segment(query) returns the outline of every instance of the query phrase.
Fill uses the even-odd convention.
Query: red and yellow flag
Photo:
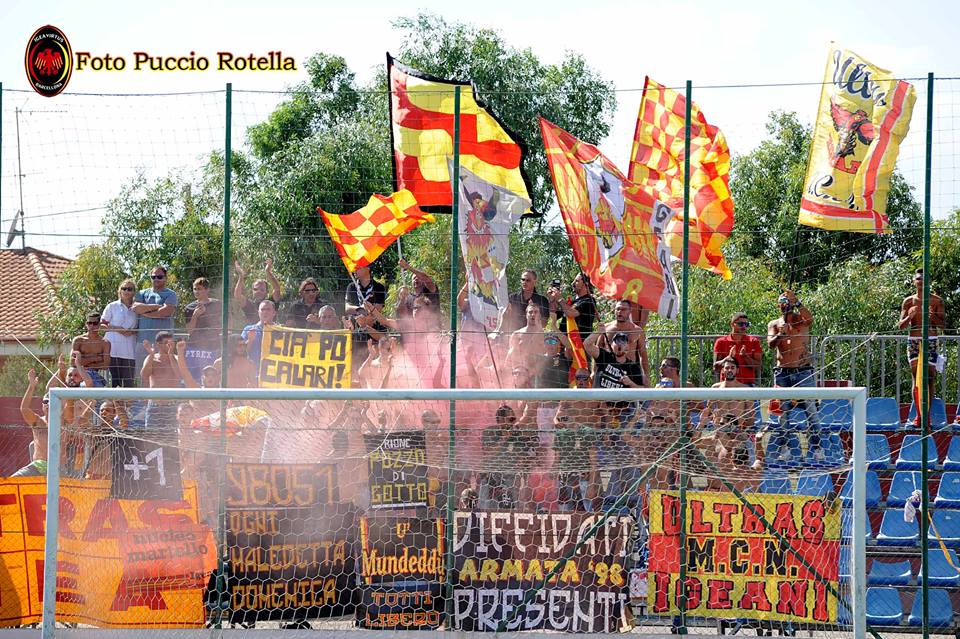
[[[929,413],[930,403],[928,399],[929,394],[926,386],[924,383],[924,371],[927,367],[928,349],[928,345],[921,337],[919,340],[919,350],[916,369],[913,392],[913,400],[916,411],[917,426],[921,426],[925,418],[929,425]]]
[[[338,215],[329,213],[318,207],[318,211],[348,272],[353,273],[357,268],[369,266],[400,236],[414,229],[424,222],[434,222],[435,218],[420,209],[414,196],[408,190],[401,190],[388,197],[376,194],[371,196],[366,206],[350,214]]]
[[[575,377],[578,370],[585,369],[589,369],[587,357],[580,333],[574,317],[567,316],[565,319],[565,328],[568,339],[570,343],[573,359],[569,372],[569,383],[571,387],[576,387],[576,382]],[[568,303],[572,302],[568,298]]]
[[[732,230],[734,222],[734,203],[729,188],[730,153],[725,137],[718,127],[709,124],[696,104],[691,104],[689,246],[689,263],[722,275],[726,280],[732,277],[721,250]],[[686,97],[647,77],[642,95],[631,156],[629,179],[659,200],[678,211],[683,211],[684,186],[683,182]],[[682,258],[683,242],[683,218],[679,216],[669,225],[668,238],[674,257]]]
[[[825,71],[817,120],[814,131],[800,209],[799,223],[827,230],[841,230],[865,233],[883,233],[888,231],[886,208],[889,185],[901,141],[907,134],[916,97],[914,87],[906,82],[895,79],[889,71],[874,66],[851,51],[831,46]]]
[[[626,179],[615,165],[594,146],[583,142],[541,117],[541,130],[554,186],[572,249],[581,267],[601,293],[609,298],[630,300],[669,319],[677,317],[678,297],[670,265],[670,250],[663,236],[667,225],[674,216],[672,209]]]
[[[438,79],[396,62],[387,54],[395,184],[395,190],[408,189],[426,210],[449,212],[453,200],[447,159],[453,157],[454,121],[454,93],[456,85],[461,87],[460,108],[460,164],[482,180],[529,199],[528,181],[522,170],[523,147],[516,137],[477,99],[471,83]]]

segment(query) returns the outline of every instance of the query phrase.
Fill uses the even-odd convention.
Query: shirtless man
[[[774,385],[781,387],[816,387],[815,373],[810,353],[810,329],[814,321],[812,313],[800,302],[792,291],[785,289],[778,299],[778,305],[781,315],[768,323],[767,345],[776,354],[776,366],[774,370]],[[821,445],[820,427],[815,402],[807,401],[800,401],[796,404],[805,410],[808,427],[808,445],[814,460],[822,461],[826,458]],[[779,419],[780,431],[775,436],[782,445],[786,443],[784,432],[788,425],[788,414],[793,407],[791,402],[786,402]],[[789,457],[790,451],[781,450],[781,457],[785,462]]]
[[[916,293],[904,299],[901,306],[901,314],[898,324],[899,329],[909,328],[908,357],[915,381],[922,334],[922,320],[923,269],[917,269],[913,277]],[[929,339],[927,351],[928,375],[927,380],[928,402],[932,401],[934,395],[936,371],[943,369],[937,347],[937,336],[941,334],[946,325],[945,307],[943,299],[931,292],[929,298],[928,335]]]
[[[49,400],[47,394],[43,397],[41,414],[36,413],[31,406],[38,379],[35,370],[31,369],[28,373],[28,384],[20,405],[20,412],[25,423],[31,429],[33,436],[33,451],[32,458],[28,464],[14,473],[12,477],[42,476],[46,474],[47,466],[46,462],[47,452],[47,432],[49,413]]]
[[[644,380],[642,385],[647,386],[650,379],[650,371],[644,329],[632,320],[633,304],[628,300],[623,299],[618,301],[615,306],[615,319],[603,325],[600,331],[603,335],[599,346],[612,351],[612,337],[618,333],[625,333],[629,338],[627,350],[628,360],[640,362]]]
[[[253,388],[257,386],[257,371],[256,366],[247,356],[248,348],[247,344],[240,335],[230,334],[227,341],[229,354],[229,364],[227,374],[227,388]],[[223,357],[214,361],[213,366],[219,381]]]
[[[111,343],[100,335],[101,318],[99,313],[91,312],[86,315],[85,325],[87,333],[73,338],[71,350],[80,353],[80,362],[87,371],[96,387],[105,387],[106,383],[102,373],[110,368],[110,361]]]
[[[157,333],[154,345],[144,339],[143,346],[147,353],[141,372],[141,381],[147,388],[167,388],[180,387],[183,379],[174,351],[175,346],[172,334],[166,331]],[[147,402],[145,421],[146,430],[157,430],[175,433],[177,402],[151,400]]]
[[[531,300],[527,305],[525,314],[526,320],[526,325],[511,334],[508,361],[514,366],[521,366],[530,371],[537,371],[544,348],[543,338],[544,334],[543,321],[540,305]]]
[[[719,460],[724,461],[729,453],[740,447],[747,448],[756,448],[750,434],[754,427],[755,409],[754,402],[747,400],[711,400],[701,414],[700,425],[712,423],[718,435],[719,446],[717,450]],[[736,360],[731,357],[720,360],[721,381],[712,385],[713,388],[744,388],[749,386],[738,381],[739,367]],[[762,454],[758,450],[753,468],[759,470],[762,466]]]

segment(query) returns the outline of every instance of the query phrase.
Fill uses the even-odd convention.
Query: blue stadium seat
[[[900,625],[903,615],[903,606],[897,590],[891,587],[872,587],[867,589],[866,606],[866,617],[869,624],[881,626],[893,626]]]
[[[765,464],[766,468],[795,468],[801,466],[802,452],[800,440],[796,432],[774,431],[769,437],[766,448]]]
[[[825,497],[835,490],[831,475],[816,471],[805,470],[800,473],[795,494],[816,497]]]
[[[935,507],[960,507],[960,472],[947,472],[942,475],[937,495],[934,501]]]
[[[867,471],[866,476],[866,485],[867,491],[866,508],[874,508],[878,507],[882,498],[881,488],[878,475],[875,471]],[[852,500],[852,496],[853,486],[851,478],[851,473],[848,472],[841,489],[839,496],[843,507],[850,507]]]
[[[929,543],[932,545],[938,545],[937,534],[945,545],[955,548],[960,547],[960,511],[956,510],[947,510],[939,509],[933,511],[932,518],[933,527],[931,527],[929,534]],[[932,529],[935,528],[936,532]]]
[[[786,474],[774,472],[769,473],[765,472],[760,484],[759,492],[763,493],[782,494],[793,494],[794,492],[791,481]]]
[[[901,445],[900,452],[895,463],[897,469],[921,469],[921,440],[919,435],[912,434],[905,436]],[[928,468],[935,467],[938,460],[937,448],[932,438],[928,438],[927,459]]]
[[[819,415],[821,425],[835,431],[848,431],[852,429],[852,406],[850,401],[838,399],[827,399],[820,402]]]
[[[886,436],[882,434],[867,434],[866,438],[867,460],[867,467],[871,469],[884,469],[889,466],[891,459],[889,444]]]
[[[943,466],[944,470],[960,470],[960,436],[953,436],[950,441],[949,447],[945,458],[943,461]]]
[[[838,578],[841,583],[850,581],[851,577],[851,566],[852,562],[851,557],[852,550],[849,544],[845,544],[840,546],[839,559],[839,563]]]
[[[847,509],[841,509],[841,535],[844,539],[843,543],[848,544],[848,540],[852,539],[853,518],[853,514],[851,510]],[[869,540],[873,534],[871,518],[866,516],[865,523],[866,523],[865,530],[866,534],[865,537],[869,542]]]
[[[928,570],[928,575],[931,586],[960,586],[960,573],[954,566],[960,567],[960,563],[954,550],[948,548],[949,562],[940,548],[934,547],[928,551],[927,556],[930,562]],[[922,584],[922,570],[918,574],[918,584]]]
[[[938,430],[946,428],[947,424],[946,408],[944,401],[940,398],[933,398],[930,407],[930,430]],[[907,422],[915,422],[917,418],[917,414],[916,405],[912,403],[908,413]]]
[[[842,443],[839,434],[824,435],[821,439],[821,447],[824,453],[824,458],[818,461],[814,456],[814,449],[809,448],[804,456],[804,466],[808,468],[835,468],[844,464],[846,460]]]
[[[911,564],[909,560],[890,562],[880,561],[874,558],[869,572],[867,581],[868,585],[890,586],[903,585],[909,585],[912,577],[911,568]]]
[[[917,522],[909,523],[904,521],[903,512],[899,510],[886,510],[883,514],[880,530],[877,536],[877,544],[888,546],[917,546],[919,538],[919,526]]]
[[[890,486],[886,500],[886,506],[900,508],[904,506],[907,500],[914,491],[919,489],[922,484],[920,471],[897,471],[894,476]]]
[[[937,588],[928,589],[928,618],[930,627],[944,628],[953,625],[953,610],[949,593],[945,590]],[[909,626],[922,626],[922,598],[919,589],[915,595],[908,621]]]
[[[889,431],[899,429],[901,424],[900,419],[899,406],[894,398],[890,397],[871,397],[867,399],[867,431]]]

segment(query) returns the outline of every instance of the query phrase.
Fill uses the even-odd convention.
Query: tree
[[[873,264],[910,254],[921,245],[921,210],[912,193],[913,189],[899,173],[894,173],[891,180],[887,208],[892,233],[881,235],[828,231],[798,225],[797,221],[812,132],[811,128],[800,123],[795,113],[777,111],[770,114],[766,129],[770,137],[749,153],[734,158],[731,171],[731,189],[736,205],[736,225],[727,246],[728,257],[750,256],[767,259],[779,277],[792,282],[823,282],[832,266],[855,255],[863,255]]]
[[[393,25],[402,32],[399,60],[429,74],[457,80],[472,80],[477,89],[477,95],[526,145],[525,168],[532,183],[532,198],[535,211],[546,212],[553,203],[553,193],[537,117],[542,116],[587,142],[597,144],[607,136],[616,107],[614,85],[589,66],[581,55],[569,51],[558,65],[543,64],[530,49],[518,49],[507,44],[497,32],[460,23],[449,23],[439,16],[419,12],[415,17],[397,19]]]
[[[930,271],[931,289],[943,298],[946,307],[948,328],[953,329],[960,327],[960,209],[955,209],[944,220],[938,221],[931,227],[931,241],[930,245],[931,267]],[[922,265],[922,251],[917,251],[913,263],[918,267]]]

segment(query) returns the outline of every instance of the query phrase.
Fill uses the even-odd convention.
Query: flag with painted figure
[[[905,81],[895,79],[891,72],[873,65],[851,51],[831,45],[826,67],[800,207],[799,223],[827,230],[839,230],[864,233],[882,233],[890,231],[886,210],[890,181],[901,142],[907,134],[916,95],[914,87]]]
[[[357,268],[369,266],[394,242],[402,235],[414,229],[424,222],[434,222],[435,218],[421,210],[413,194],[405,189],[388,196],[376,194],[371,196],[366,206],[352,213],[341,215],[329,213],[318,207],[318,211],[348,272],[353,273]]]
[[[437,78],[397,62],[388,53],[387,58],[395,188],[411,190],[420,205],[427,211],[449,213],[452,206],[452,191],[448,161],[453,155],[455,112],[455,88],[460,85],[460,165],[483,180],[529,200],[529,182],[522,168],[524,149],[521,141],[478,99],[471,83]]]
[[[508,286],[506,276],[506,267],[509,260],[509,233],[514,224],[530,207],[531,202],[528,198],[488,182],[461,165],[459,172],[459,238],[466,270],[471,317],[489,331],[496,330],[500,313],[508,305]],[[453,169],[451,161],[449,168],[452,175]]]
[[[732,276],[721,250],[732,230],[734,222],[734,204],[729,185],[731,155],[724,135],[718,127],[709,124],[697,105],[692,102],[690,124],[690,190],[688,263],[718,274],[729,280]],[[660,84],[647,77],[640,104],[628,176],[630,180],[658,199],[679,212],[683,210],[685,145],[686,96]],[[669,224],[667,237],[674,257],[683,258],[683,217],[679,215]]]
[[[668,319],[676,318],[678,311],[678,295],[672,272],[670,248],[665,239],[666,230],[675,214],[674,210],[625,178],[616,166],[594,146],[583,142],[541,117],[541,130],[555,191],[572,249],[583,272],[587,274],[602,295],[614,299],[627,299]]]

